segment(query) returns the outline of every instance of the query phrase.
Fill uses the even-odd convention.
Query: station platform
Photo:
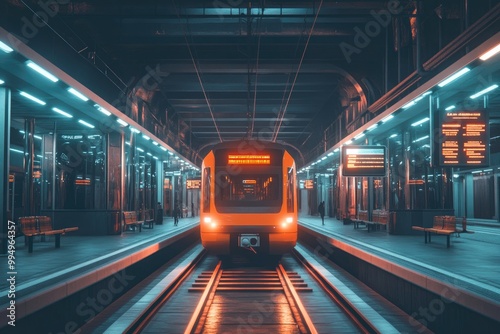
[[[475,234],[463,234],[459,237],[452,237],[450,249],[446,247],[446,237],[434,236],[431,243],[425,244],[423,235],[392,235],[383,229],[369,232],[365,229],[354,229],[352,225],[344,225],[342,221],[332,218],[325,218],[325,225],[321,225],[321,218],[317,216],[300,215],[298,220],[302,228],[307,228],[336,247],[344,249],[365,257],[373,264],[383,266],[395,274],[408,275],[409,279],[419,280],[425,277],[428,282],[442,282],[459,287],[481,300],[487,301],[489,308],[483,312],[500,315],[500,228],[484,226],[469,226]],[[23,237],[16,238],[16,302],[20,306],[28,300],[36,300],[29,303],[32,307],[43,307],[43,303],[49,303],[48,296],[55,299],[70,293],[86,282],[95,280],[118,271],[129,263],[158,249],[158,245],[171,242],[198,226],[199,217],[181,218],[178,226],[173,226],[173,218],[165,218],[162,225],[155,225],[153,229],[142,228],[142,232],[127,231],[119,235],[101,236],[76,236],[69,233],[61,238],[61,249],[55,249],[53,240],[35,242],[33,253],[29,253]],[[0,328],[5,325],[5,311],[9,301],[7,297],[9,286],[7,280],[0,280],[0,287],[2,294],[0,298],[1,314]],[[31,313],[32,309],[17,309],[18,316]],[[4,256],[2,261],[6,263],[8,259]]]

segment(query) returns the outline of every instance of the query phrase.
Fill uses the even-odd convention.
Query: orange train
[[[276,143],[259,141],[243,140],[245,141],[227,142],[215,145],[203,160],[201,175],[200,229],[202,245],[211,252],[220,255],[229,255],[249,251],[258,254],[280,255],[289,251],[295,246],[297,239],[297,194],[295,161],[283,146]]]

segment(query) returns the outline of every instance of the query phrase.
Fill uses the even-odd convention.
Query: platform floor
[[[475,234],[463,234],[459,237],[452,237],[450,249],[446,247],[446,238],[442,236],[434,236],[431,244],[425,244],[423,234],[412,236],[391,235],[384,230],[368,232],[365,228],[354,229],[352,225],[345,225],[340,221],[333,218],[325,218],[325,225],[321,225],[321,217],[302,215],[298,218],[301,224],[326,236],[340,241],[434,278],[448,282],[460,281],[469,290],[484,298],[495,301],[500,306],[500,226],[471,225],[468,229],[473,230]],[[77,236],[70,233],[61,237],[61,249],[54,249],[54,239],[34,242],[34,253],[29,253],[23,237],[16,238],[16,298],[27,299],[36,291],[72,279],[89,271],[96,270],[106,264],[126,257],[140,249],[176,235],[196,226],[200,217],[181,218],[178,226],[173,226],[173,218],[165,218],[162,225],[157,225],[152,229],[143,228],[142,232],[127,231],[120,235],[100,236]],[[3,310],[8,302],[7,296],[8,284],[5,279],[0,281],[0,304]],[[7,274],[7,256],[0,256],[1,266]]]

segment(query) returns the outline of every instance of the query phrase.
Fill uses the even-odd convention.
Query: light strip
[[[393,134],[388,138],[393,138],[398,136],[398,134]]]
[[[335,155],[333,154],[335,153],[331,152],[326,155],[329,157]]]
[[[37,64],[31,61],[27,61],[26,64],[29,67],[34,70],[48,79],[53,82],[58,82],[59,80],[59,79]]]
[[[124,121],[121,119],[119,118],[118,117],[117,122],[123,126],[128,126],[128,124]]]
[[[52,110],[60,114],[69,118],[70,118],[74,117],[70,114],[58,108],[54,107],[53,109],[52,107]]]
[[[344,145],[348,145],[352,143],[354,141],[350,140],[345,143],[344,144]]]
[[[0,41],[0,49],[6,53],[11,53],[9,52],[15,51],[13,49],[6,44]]]
[[[410,101],[410,102],[402,106],[402,109],[407,109],[415,105],[417,103],[414,101]]]
[[[470,69],[466,67],[462,69],[449,77],[437,85],[440,87],[443,87],[460,77],[466,73],[470,71]]]
[[[411,124],[411,126],[415,126],[414,127],[426,122],[429,121],[429,118],[427,117],[423,119],[418,121]]]
[[[471,99],[474,99],[491,91],[499,87],[497,84],[495,84],[493,85],[488,87],[488,88],[481,90],[481,91],[470,96]]]
[[[152,141],[152,144],[156,146],[160,145],[159,144],[158,142],[154,141]]]
[[[141,132],[137,129],[132,127],[130,127],[130,130],[135,133],[139,133]]]
[[[80,119],[79,121],[78,119],[78,122],[90,128],[94,128],[94,125],[91,124]]]
[[[162,146],[160,147],[163,151],[167,151],[167,149]]]
[[[494,47],[479,57],[480,59],[484,61],[490,58],[499,52],[500,52],[500,44],[498,44],[498,45]]]
[[[6,82],[0,79],[0,85],[4,84]]]
[[[10,151],[18,153],[23,153],[24,155],[24,152],[23,151],[11,148],[10,147]]]
[[[146,135],[141,136],[146,140],[150,140],[150,137]]]
[[[110,116],[111,114],[111,112],[102,107],[97,104],[94,104],[94,107],[107,116]]]
[[[137,147],[137,150],[141,152],[143,152],[145,151],[141,148]]]
[[[326,160],[327,159],[326,155],[325,157],[322,157],[321,160]]]
[[[392,119],[393,117],[394,119],[394,114],[393,116],[392,114],[388,116],[383,119],[382,120],[383,123],[385,123]]]
[[[367,128],[367,131],[370,131],[378,127],[378,124],[376,123]]]
[[[74,89],[75,88],[70,87],[69,89],[68,87],[68,92],[72,93],[74,95],[84,101],[88,101],[89,99],[81,93]]]
[[[145,153],[149,156],[151,156],[153,155],[149,152]]]
[[[354,137],[355,140],[357,140],[365,136],[365,133],[362,133]]]
[[[42,137],[37,135],[32,136],[36,139],[41,140],[42,140]]]
[[[174,153],[169,151],[168,152],[169,155],[174,155]]]
[[[455,105],[451,105],[447,107],[446,106],[445,111],[447,111],[452,110],[456,108]]]
[[[46,105],[46,102],[43,101],[23,91],[21,91],[20,94],[21,95],[41,105]]]

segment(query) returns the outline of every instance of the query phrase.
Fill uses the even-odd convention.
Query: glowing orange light
[[[229,154],[228,157],[228,164],[243,165],[269,165],[270,163],[270,156],[269,154],[257,155],[241,155]]]

